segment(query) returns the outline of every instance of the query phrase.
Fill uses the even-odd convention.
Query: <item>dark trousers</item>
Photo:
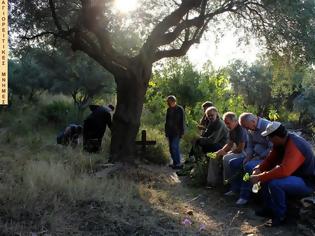
[[[195,150],[200,149],[201,149],[203,153],[214,152],[215,152],[221,149],[223,146],[217,143],[213,144],[201,144],[198,139],[196,142],[191,148],[190,153],[189,151],[189,156],[195,156],[195,155],[197,151]]]

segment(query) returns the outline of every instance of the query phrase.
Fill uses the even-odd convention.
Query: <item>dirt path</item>
[[[158,201],[152,203],[166,212],[171,212],[178,217],[177,222],[185,229],[191,229],[197,235],[283,235],[288,236],[293,235],[297,235],[297,228],[294,219],[289,219],[289,224],[275,228],[269,228],[264,226],[266,219],[254,216],[254,208],[258,207],[259,203],[252,202],[244,207],[239,207],[234,204],[237,199],[223,196],[223,190],[202,188],[192,188],[187,185],[186,177],[182,177],[178,178],[175,172],[165,167],[161,167],[143,166],[143,172],[146,168],[150,168],[150,174],[157,175],[157,179],[165,179],[169,178],[168,184],[162,181],[153,184],[153,189],[166,192],[169,197],[169,201],[165,202],[161,205]]]

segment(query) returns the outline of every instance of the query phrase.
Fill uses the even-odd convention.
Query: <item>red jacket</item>
[[[274,146],[272,150],[265,160],[258,166],[259,170],[262,172],[259,176],[259,181],[264,182],[274,179],[282,178],[290,176],[294,174],[302,177],[305,176],[315,176],[315,158],[311,148],[307,141],[300,137],[289,133],[287,141],[284,147],[278,147]]]

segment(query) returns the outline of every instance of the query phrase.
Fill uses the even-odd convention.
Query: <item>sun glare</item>
[[[114,8],[119,11],[123,13],[127,13],[136,9],[137,7],[137,0],[115,0],[114,4]]]

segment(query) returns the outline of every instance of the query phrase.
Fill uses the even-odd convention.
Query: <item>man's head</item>
[[[263,136],[267,136],[270,140],[275,146],[282,146],[285,144],[288,133],[285,127],[279,122],[270,122],[272,123],[268,124],[265,131],[260,134]]]
[[[203,103],[202,106],[204,113],[207,109],[208,108],[213,106],[213,103],[209,101],[207,101]]]
[[[258,120],[257,116],[256,116],[251,113],[244,112],[246,113],[242,113],[239,118],[239,124],[245,128],[246,129],[254,131],[256,130]]]
[[[228,129],[232,130],[238,126],[238,120],[236,114],[232,112],[227,112],[223,115],[223,119],[225,124]]]
[[[175,107],[176,105],[176,97],[174,95],[170,95],[166,98],[168,99],[166,100],[169,107]]]
[[[210,122],[213,122],[217,120],[218,116],[218,111],[216,107],[212,106],[211,106],[206,109],[205,114],[207,118]]]

